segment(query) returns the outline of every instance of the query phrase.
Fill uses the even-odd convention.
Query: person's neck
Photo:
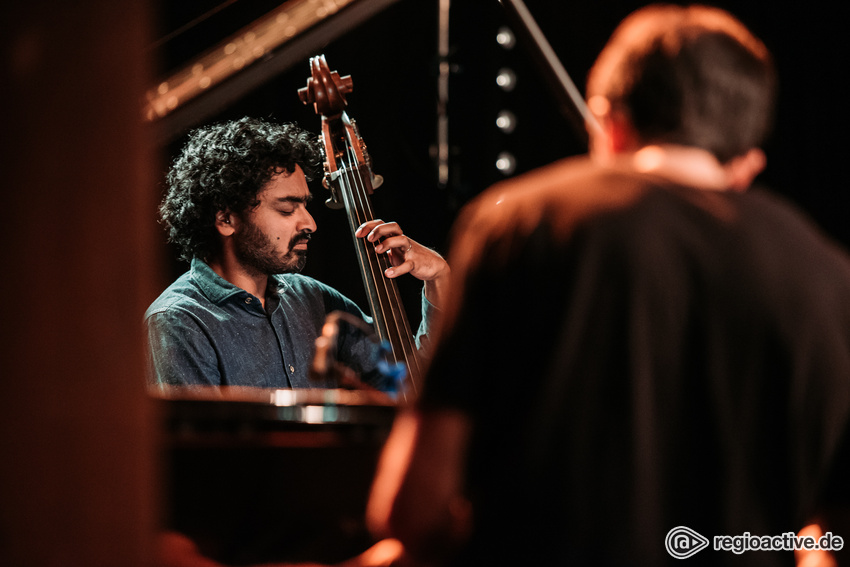
[[[731,186],[727,170],[712,153],[700,148],[667,144],[644,146],[634,151],[612,154],[594,156],[596,161],[607,167],[638,172],[658,178],[668,182],[708,190],[728,190],[737,188]]]
[[[265,298],[268,282],[268,275],[264,274],[248,269],[234,257],[228,254],[223,254],[222,256],[209,261],[208,264],[213,271],[227,281],[236,286],[259,298],[263,306],[265,306]]]

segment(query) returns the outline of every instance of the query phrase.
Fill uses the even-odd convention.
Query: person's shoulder
[[[596,199],[604,198],[607,194],[603,189],[615,187],[619,193],[623,187],[646,185],[639,181],[639,177],[624,171],[599,165],[587,156],[583,155],[565,158],[547,165],[495,184],[481,195],[485,198],[488,194],[534,201],[535,199],[554,200],[564,199],[572,201],[591,198]]]
[[[483,238],[487,235],[525,234],[543,225],[562,235],[567,235],[571,229],[584,220],[607,211],[622,208],[647,190],[650,185],[636,176],[599,166],[585,156],[567,158],[493,185],[470,202],[463,210],[456,225],[457,233],[473,233]]]
[[[283,295],[289,295],[302,298],[310,297],[319,298],[326,302],[330,300],[337,301],[342,301],[346,300],[345,296],[333,287],[318,280],[310,276],[299,273],[287,273],[274,276],[278,283],[278,291]]]
[[[298,293],[320,293],[337,292],[332,287],[310,276],[299,273],[286,273],[273,276],[278,283],[278,287],[283,290]]]
[[[740,194],[741,205],[747,211],[753,211],[763,217],[767,214],[768,218],[776,217],[782,221],[817,231],[819,230],[814,221],[799,205],[772,188],[764,185],[754,185]]]
[[[827,232],[802,208],[785,196],[763,186],[755,186],[741,195],[741,204],[740,208],[744,223],[754,226],[753,231],[760,231],[775,240],[783,242],[785,248],[801,248],[803,255],[812,257],[821,254],[835,258],[828,264],[846,269],[850,262],[850,254],[845,244],[840,242]]]
[[[151,304],[146,311],[144,317],[146,321],[154,315],[189,308],[196,306],[205,300],[205,297],[197,284],[191,276],[191,272],[187,271],[166,288]]]
[[[315,308],[320,308],[327,311],[338,309],[351,311],[356,309],[356,304],[350,299],[335,288],[312,277],[298,273],[288,273],[273,276],[278,283],[278,292],[284,302],[291,305],[296,304],[304,306],[311,305]]]

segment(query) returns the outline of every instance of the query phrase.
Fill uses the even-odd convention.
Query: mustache
[[[295,246],[301,243],[305,243],[309,242],[313,235],[309,232],[303,231],[293,236],[290,242],[290,249]]]

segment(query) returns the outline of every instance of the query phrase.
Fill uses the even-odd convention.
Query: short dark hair
[[[617,28],[591,70],[587,85],[588,98],[598,95],[605,97],[613,107],[626,111],[636,131],[645,143],[672,143],[699,147],[708,150],[723,162],[761,145],[768,134],[772,120],[776,86],[775,70],[768,49],[741,22],[724,10],[705,6],[650,5],[631,14]]]
[[[279,124],[259,119],[246,117],[238,120],[205,126],[192,131],[180,155],[176,158],[167,174],[168,191],[159,208],[161,219],[168,229],[169,240],[178,246],[181,259],[189,261],[195,257],[206,260],[216,255],[220,249],[220,243],[215,227],[215,214],[225,210],[238,214],[257,204],[257,195],[276,173],[287,172],[292,173],[298,164],[310,181],[321,171],[321,154],[316,137],[293,124]]]

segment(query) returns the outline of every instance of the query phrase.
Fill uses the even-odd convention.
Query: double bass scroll
[[[363,141],[354,122],[345,111],[347,104],[346,97],[353,89],[351,76],[341,76],[335,71],[330,71],[323,54],[310,59],[311,75],[305,87],[297,91],[304,104],[313,104],[316,113],[321,116],[325,174],[323,185],[332,192],[327,202],[329,207],[346,209],[356,253],[378,339],[391,345],[390,362],[404,364],[407,372],[408,397],[418,391],[422,372],[415,343],[396,283],[383,273],[390,267],[389,256],[375,252],[376,244],[354,236],[356,229],[364,223],[375,219],[370,196],[382,180],[372,172],[371,161]]]

